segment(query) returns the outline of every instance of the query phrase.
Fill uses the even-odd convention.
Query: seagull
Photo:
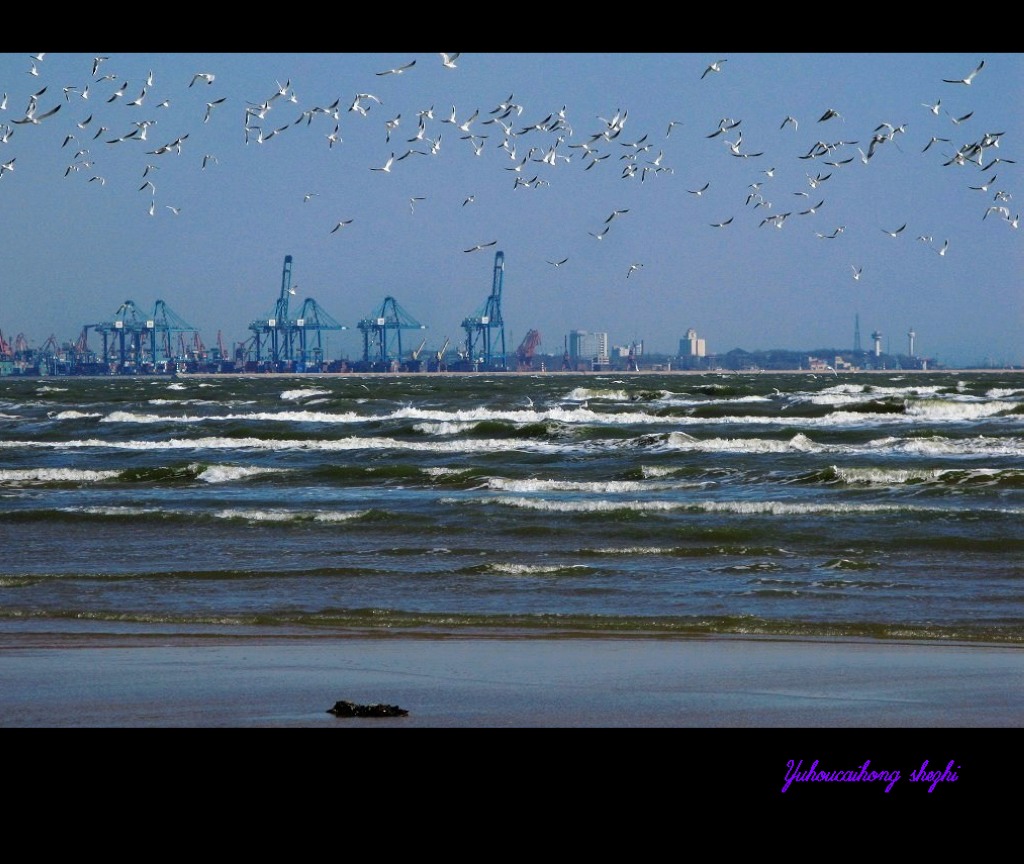
[[[410,68],[416,64],[416,60],[415,59],[404,65],[381,72],[375,73],[379,76],[382,76],[392,74],[402,74],[406,69]]]
[[[800,211],[800,215],[805,215],[812,214],[816,213],[817,209],[821,207],[825,203],[823,199],[817,204],[804,211]]]
[[[710,181],[703,186],[699,189],[695,190],[686,190],[689,192],[698,196],[700,196],[708,189],[710,185]]]
[[[836,117],[842,118],[840,114],[833,109],[829,108],[824,113],[819,119],[818,122],[823,122],[829,119]]]
[[[891,237],[896,238],[906,227],[906,222],[902,226],[894,231],[890,231],[886,229],[881,229],[885,233],[889,234]]]
[[[181,208],[170,205],[165,205],[165,207],[171,211],[175,215],[179,215],[181,211]]]
[[[199,72],[194,75],[188,87],[192,87],[197,81],[202,80],[208,84],[212,84],[215,78],[215,74]]]
[[[44,119],[56,113],[61,107],[62,103],[58,103],[55,107],[40,115],[36,115],[35,103],[32,103],[29,110],[23,118],[13,120],[12,122],[16,124],[24,124],[29,123],[37,125]]]
[[[211,102],[206,102],[206,110],[204,118],[204,123],[208,121],[211,115],[213,107],[222,103],[226,100],[226,97],[222,97]]]
[[[629,212],[629,208],[625,208],[627,209],[615,210],[609,215],[605,221],[605,225],[609,223],[618,216]]]
[[[937,254],[941,256],[945,255],[948,248],[949,243],[948,239],[946,239],[941,249],[937,250]]]
[[[463,207],[471,203],[475,203],[475,195],[468,195],[462,203]]]
[[[608,230],[610,229],[610,225],[606,225],[600,232],[596,234],[592,232],[587,232],[592,236],[599,240],[603,239],[604,235],[607,234]]]
[[[850,266],[852,271],[852,275],[855,281],[859,279],[862,273],[862,267],[858,268],[851,264]]]
[[[202,167],[203,171],[207,166],[208,162],[212,161],[214,163],[219,164],[217,157],[209,154],[203,156]]]
[[[369,170],[380,171],[387,173],[390,173],[393,162],[395,157],[393,152],[383,167],[370,167],[372,168]]]
[[[952,114],[949,114],[951,120],[956,126],[963,122],[967,120],[972,116],[974,112],[972,111],[958,118],[953,116]]]
[[[798,122],[795,117],[790,116],[786,116],[782,122],[779,128],[781,129],[785,127],[787,123],[791,123],[794,127],[794,131],[798,129]]]
[[[665,135],[666,139],[671,133],[673,128],[677,125],[681,125],[681,121],[676,121],[674,120],[669,122]]]
[[[968,75],[964,78],[960,79],[942,79],[946,83],[970,85],[975,76],[981,71],[985,64],[983,59],[976,68]]]
[[[723,222],[715,223],[711,223],[711,227],[721,228],[726,226],[732,222],[734,217],[731,217]]]
[[[453,69],[456,68],[455,60],[459,57],[461,52],[449,54],[439,52],[444,67]]]
[[[309,201],[314,197],[318,196],[320,194],[315,192],[310,192],[303,195],[303,202],[305,203]]]
[[[633,272],[640,270],[644,265],[641,263],[635,263],[630,265],[626,275],[627,280]]]
[[[93,62],[92,71],[92,76],[96,76],[98,72],[99,68],[102,63],[110,58],[106,56],[99,56],[94,58]]]
[[[933,105],[926,103],[921,103],[923,107],[928,108],[934,115],[938,116],[941,104],[941,98]]]
[[[559,261],[551,261],[549,260],[546,262],[557,268],[566,263],[569,259],[567,257]]]
[[[709,72],[721,72],[721,64],[728,61],[722,59],[712,63],[706,68],[701,77],[702,80]]]
[[[333,229],[328,233],[334,233],[338,231],[345,226],[352,223],[353,219],[339,221]]]
[[[468,249],[462,250],[466,253],[470,253],[492,246],[496,245],[497,240],[486,243],[478,244]]]
[[[120,88],[115,91],[107,100],[108,103],[112,102],[123,96],[125,93],[129,82],[125,81]]]
[[[425,200],[425,196],[413,196],[409,198],[410,210],[414,214],[415,202]]]
[[[928,144],[923,148],[922,152],[926,152],[933,144],[940,141],[943,142],[950,143],[950,139],[943,138],[938,136],[932,136]]]

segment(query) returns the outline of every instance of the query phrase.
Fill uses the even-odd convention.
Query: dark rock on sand
[[[370,704],[359,704],[339,699],[327,712],[339,717],[391,717],[406,716],[410,712],[395,705],[389,705],[380,703]]]

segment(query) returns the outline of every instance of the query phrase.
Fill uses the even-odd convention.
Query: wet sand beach
[[[729,638],[691,639],[450,637],[432,638],[398,636],[249,641],[108,637],[18,637],[8,637],[0,650],[0,727],[91,727],[518,728],[879,728],[984,728],[1024,726],[1024,654],[1019,646]],[[401,718],[337,718],[326,711],[339,700],[397,705],[409,713]]]

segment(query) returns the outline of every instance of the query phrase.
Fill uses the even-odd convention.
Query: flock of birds
[[[418,110],[414,117],[387,114],[381,126],[388,157],[368,170],[387,176],[399,170],[405,159],[437,157],[445,134],[465,143],[477,157],[487,150],[505,155],[512,190],[551,186],[553,170],[567,164],[588,172],[614,159],[622,180],[640,183],[675,171],[650,133],[630,140],[626,134],[628,110],[618,109],[608,117],[597,117],[594,131],[577,134],[564,107],[533,120],[511,94],[492,107],[461,112],[455,108],[436,112],[433,105]],[[190,142],[191,130],[160,141],[150,141],[162,110],[168,109],[173,99],[193,96],[179,92],[162,93],[152,71],[137,85],[107,70],[116,64],[109,56],[96,56],[80,81],[68,84],[46,83],[46,53],[27,55],[25,72],[43,85],[33,89],[23,110],[12,110],[7,91],[0,98],[0,147],[15,151],[25,135],[14,135],[21,127],[57,126],[67,118],[59,147],[69,153],[64,177],[88,174],[88,183],[106,184],[95,149],[142,145],[147,158],[137,190],[150,196],[146,206],[150,217],[157,213],[157,183],[153,177],[163,159],[182,154]],[[775,176],[775,167],[759,169],[759,179],[749,184],[744,207],[756,213],[758,227],[782,229],[791,217],[815,216],[829,202],[822,190],[835,173],[856,160],[865,165],[906,136],[908,124],[881,123],[862,139],[849,141],[830,137],[824,132],[845,120],[839,111],[829,106],[813,121],[820,137],[798,158],[807,162],[807,188],[789,194],[804,201],[800,207],[773,209],[768,186]],[[325,104],[303,107],[290,79],[265,96],[240,106],[243,144],[263,147],[292,128],[324,124],[321,145],[332,149],[343,144],[342,125],[386,114],[381,97],[366,91]],[[983,132],[957,147],[947,136],[932,135],[921,152],[946,144],[942,166],[975,168],[987,179],[969,188],[987,196],[981,219],[999,219],[1015,230],[1021,216],[1011,207],[1012,194],[997,183],[997,166],[1016,162],[996,155],[1004,132]],[[762,160],[765,151],[749,148],[740,119],[725,117],[702,135],[707,140],[721,139],[732,158]],[[196,124],[218,123],[229,97],[202,98]],[[181,90],[215,91],[218,79],[216,72],[196,71]],[[940,79],[944,87],[973,87],[986,67],[984,59],[965,76]],[[587,233],[598,242],[607,237],[615,221],[630,211],[620,207]],[[416,74],[418,58],[374,73],[378,78]],[[726,75],[727,57],[708,63],[697,79]],[[0,181],[16,170],[17,157],[0,151]],[[356,220],[348,214],[325,225],[325,234],[339,234]],[[447,70],[459,70],[460,53],[440,53],[437,60]],[[939,247],[928,234],[917,237],[944,258],[951,246],[947,237]],[[736,223],[736,213],[706,223],[715,230],[727,230]],[[814,231],[821,240],[838,241],[846,226],[838,225],[830,231]],[[685,190],[699,200],[714,186],[711,179]],[[497,238],[461,248],[466,255],[496,246]],[[962,128],[974,113],[947,113],[953,127]],[[786,114],[777,129],[800,130],[799,118]],[[215,153],[202,155],[200,171],[220,164]],[[943,110],[941,98],[921,106],[938,118]],[[882,232],[897,240],[908,227],[905,223],[894,229],[880,226]],[[631,262],[623,275],[628,279],[642,272],[643,262]],[[407,198],[411,214],[427,198],[426,194]],[[568,255],[544,259],[556,269],[569,263]],[[667,141],[682,120],[669,120],[662,137]],[[289,105],[298,106],[279,126],[273,122]],[[162,205],[174,216],[183,212],[180,202]],[[864,267],[850,263],[853,280],[861,280]],[[306,192],[302,203],[311,203],[320,193]],[[465,195],[461,207],[475,204],[475,195]]]

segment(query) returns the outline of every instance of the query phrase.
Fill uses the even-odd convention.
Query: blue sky
[[[76,340],[84,325],[111,319],[125,299],[148,311],[160,299],[213,345],[219,334],[228,347],[250,338],[249,324],[274,310],[285,255],[292,255],[293,311],[308,297],[349,330],[330,334],[328,358],[362,356],[358,323],[390,296],[425,329],[428,350],[463,339],[461,321],[482,309],[491,290],[495,250],[505,253],[502,309],[510,351],[533,328],[542,334],[541,352],[560,353],[569,330],[607,331],[614,346],[642,339],[648,351],[672,353],[692,326],[710,350],[852,347],[857,315],[864,349],[878,330],[885,350],[904,353],[913,327],[916,352],[949,365],[1024,363],[1024,233],[1013,222],[1023,204],[1023,54],[709,54],[461,53],[449,69],[439,53],[379,54],[109,54],[92,74],[96,54],[0,54],[0,165],[1,248],[0,329],[9,340],[23,332],[30,345]],[[969,85],[943,81],[966,77],[985,61]]]

